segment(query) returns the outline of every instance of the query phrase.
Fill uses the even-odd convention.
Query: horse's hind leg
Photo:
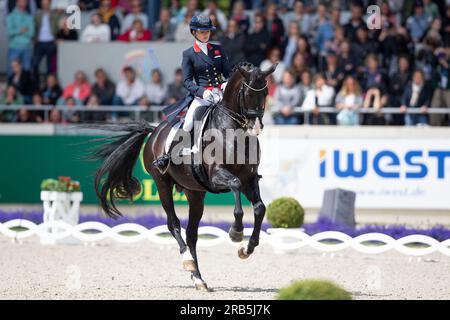
[[[204,209],[204,202],[205,192],[185,190],[185,193],[189,203],[189,220],[188,225],[186,231],[186,239],[188,247],[192,256],[194,260],[194,270],[192,270],[191,277],[197,290],[208,291],[207,285],[202,278],[200,273],[197,256],[196,250],[196,246],[198,238],[198,231],[199,223],[202,217]]]
[[[174,183],[172,179],[168,176],[162,176],[156,173],[151,174],[154,178],[158,191],[160,198],[161,203],[166,213],[167,217],[167,225],[170,232],[176,240],[180,248],[180,252],[183,256],[186,252],[187,247],[185,242],[182,237],[181,232],[180,222],[177,216],[174,208],[173,197],[173,189]]]

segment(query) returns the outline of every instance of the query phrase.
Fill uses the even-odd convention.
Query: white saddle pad
[[[173,125],[166,140],[165,148],[165,152],[168,153],[173,140],[177,132],[180,128],[182,126],[183,120],[181,119]],[[196,145],[200,147],[197,148],[201,148],[201,140],[203,136],[203,133],[206,122],[210,114],[211,110],[209,107],[206,112],[206,114],[203,118],[201,126],[200,134],[198,136],[198,140],[196,144]]]

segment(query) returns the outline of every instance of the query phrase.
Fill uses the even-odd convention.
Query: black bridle
[[[260,88],[254,88],[247,83],[244,79],[238,93],[238,102],[239,112],[235,112],[232,110],[222,106],[220,109],[222,111],[239,124],[244,128],[248,128],[249,120],[257,118],[262,118],[264,114],[265,110],[265,98],[263,106],[259,107],[257,106],[253,108],[249,109],[244,107],[245,105],[245,87],[255,92],[265,91],[265,94],[267,94],[267,90],[268,82],[265,83],[264,87]]]
[[[267,89],[266,91],[268,84],[266,80],[264,87],[260,88],[255,88],[251,87],[247,82],[246,84],[245,79],[242,83],[241,88],[239,92],[239,101],[240,113],[246,118],[250,119],[257,118],[257,117],[262,118],[264,114],[265,110],[265,101],[263,105],[264,106],[259,107],[257,106],[254,108],[248,109],[250,108],[244,108],[245,103],[244,86],[251,90],[255,92],[259,92],[263,91],[267,92]]]

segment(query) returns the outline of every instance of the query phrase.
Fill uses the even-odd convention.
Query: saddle
[[[185,147],[193,148],[192,147],[197,144],[198,148],[201,142],[203,131],[204,126],[209,115],[210,110],[212,107],[205,106],[201,106],[197,108],[194,114],[193,119],[194,122],[201,122],[201,126],[194,126],[190,133],[191,137],[190,141],[192,141],[190,145]],[[178,134],[178,130],[182,130],[182,128],[184,121],[184,117],[180,116],[181,114],[175,118],[169,120],[168,127],[169,125],[172,129],[176,128]],[[197,141],[195,141],[195,137],[198,137]]]
[[[192,149],[195,145],[198,149],[198,152],[190,154],[191,160],[191,169],[194,179],[208,191],[214,193],[220,193],[212,187],[209,182],[209,178],[204,167],[202,163],[202,151],[204,146],[203,141],[203,136],[205,129],[207,121],[212,110],[216,106],[201,106],[197,108],[194,114],[193,119],[195,123],[200,123],[200,125],[195,125],[191,132],[190,131],[191,136],[189,148]],[[168,125],[172,128],[179,128],[176,132],[181,129],[184,119],[180,117],[177,117],[170,120]],[[167,170],[168,164],[165,170]]]
[[[199,126],[195,126],[191,133],[191,138],[192,144],[191,149],[195,144],[199,150],[197,154],[191,153],[191,167],[193,175],[197,182],[201,185],[207,190],[212,193],[219,193],[219,191],[215,190],[211,185],[207,174],[202,162],[202,151],[204,146],[203,139],[204,132],[206,125],[208,119],[211,113],[212,109],[216,107],[216,104],[211,106],[200,106],[194,114],[194,121],[198,121],[202,124]],[[197,141],[194,141],[196,136],[198,137]]]

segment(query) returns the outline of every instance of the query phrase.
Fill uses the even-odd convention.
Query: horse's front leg
[[[228,187],[233,192],[235,204],[234,210],[233,215],[234,213],[235,220],[230,228],[229,233],[230,239],[234,242],[241,242],[243,239],[243,211],[241,201],[241,182],[238,178],[223,167],[218,167],[212,176],[212,183],[217,187]]]
[[[266,208],[264,204],[261,199],[260,195],[259,182],[260,176],[256,175],[256,176],[252,178],[251,182],[243,187],[243,192],[249,201],[252,203],[254,211],[254,226],[253,231],[248,243],[240,247],[238,251],[239,258],[245,259],[249,257],[249,255],[253,253],[255,247],[259,245],[259,240],[262,223],[265,215]]]

